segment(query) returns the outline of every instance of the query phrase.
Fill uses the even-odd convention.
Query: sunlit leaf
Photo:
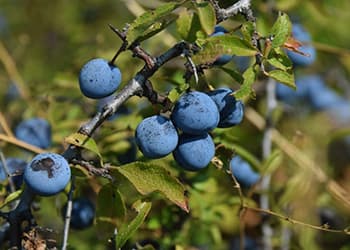
[[[192,58],[195,64],[200,64],[211,63],[215,61],[219,56],[225,54],[241,56],[253,56],[257,54],[257,50],[248,42],[234,35],[224,35],[220,36],[209,37],[202,41],[202,49],[196,54]]]
[[[186,41],[190,42],[194,42],[195,41],[197,37],[196,36],[197,32],[201,29],[201,25],[197,14],[192,12],[187,11],[183,10],[185,11],[180,12],[179,16],[176,22],[177,26],[177,32],[180,36],[180,37]]]
[[[196,3],[196,7],[201,25],[206,34],[209,35],[213,33],[215,24],[216,24],[216,20],[215,11],[213,7],[209,2],[205,1],[200,1],[197,5]]]
[[[292,70],[287,71],[279,70],[273,70],[269,72],[267,72],[267,73],[269,77],[273,78],[277,81],[281,83],[283,83],[288,86],[294,89],[296,89],[295,81],[294,78],[294,74]]]
[[[93,152],[98,155],[101,160],[102,157],[99,151],[98,147],[96,143],[92,138],[80,133],[74,133],[65,138],[65,142],[76,146],[84,148]]]
[[[112,176],[116,171],[127,178],[142,195],[146,195],[156,191],[160,192],[162,194],[171,201],[187,212],[189,211],[188,200],[185,194],[186,192],[185,188],[175,177],[171,176],[169,172],[165,169],[157,165],[149,163],[137,162],[132,162],[134,163],[127,164],[120,167],[112,167],[111,172]]]
[[[152,204],[153,203],[147,202],[141,202],[138,204],[136,209],[138,213],[136,217],[131,221],[127,223],[123,224],[123,226],[119,229],[117,234],[115,238],[116,245],[116,249],[120,249],[126,242],[136,231],[142,224],[150,211]]]
[[[175,20],[176,16],[171,12],[176,9],[180,5],[177,3],[168,3],[163,5],[162,5],[156,9],[148,11],[143,14],[134,20],[134,21],[130,26],[127,33],[127,40],[130,44],[136,41],[142,41],[164,29],[167,26],[173,21]]]
[[[254,24],[251,22],[246,22],[242,24],[241,31],[243,35],[243,37],[245,40],[250,41],[252,38],[254,31],[255,33]]]
[[[286,71],[287,70],[291,70],[293,65],[291,61],[282,49],[278,48],[274,49],[273,48],[270,52],[267,60],[269,64],[270,64],[276,68]]]
[[[16,192],[11,193],[6,197],[4,201],[0,206],[0,208],[2,208],[12,202],[20,198],[21,193],[22,195],[23,190],[19,189],[21,190],[14,191]]]
[[[290,35],[292,26],[289,18],[287,14],[283,13],[280,13],[278,17],[271,30],[272,40],[272,48],[276,48],[282,46],[287,40]]]
[[[238,91],[234,92],[234,96],[238,99],[241,99],[245,97],[249,96],[254,92],[252,88],[252,86],[256,79],[256,72],[254,68],[254,66],[250,66],[243,74],[243,76],[244,80],[242,85]]]
[[[179,98],[182,93],[183,93],[188,89],[189,85],[187,84],[182,84],[172,89],[169,93],[168,97],[170,100],[170,101],[174,102]]]

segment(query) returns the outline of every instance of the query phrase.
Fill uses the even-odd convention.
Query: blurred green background
[[[78,75],[81,66],[91,58],[100,57],[111,59],[121,44],[120,40],[108,27],[109,23],[120,29],[146,9],[158,6],[162,1],[134,1],[90,0],[78,1],[58,0],[54,1],[34,0],[0,0],[0,110],[11,128],[23,119],[35,116],[44,117],[50,121],[53,131],[53,151],[61,153],[64,148],[64,138],[75,131],[96,112],[96,101],[83,97],[79,90]],[[192,214],[186,216],[179,209],[155,196],[155,204],[147,221],[131,242],[152,237],[168,250],[173,244],[183,245],[184,249],[201,245],[210,247],[202,249],[227,249],[233,237],[238,235],[239,220],[236,216],[238,209],[236,192],[227,176],[211,169],[197,176],[190,174],[184,179],[194,187],[191,191]],[[298,74],[321,74],[328,86],[345,98],[350,99],[350,11],[350,2],[346,0],[331,1],[327,0],[277,0],[273,1],[253,1],[253,7],[257,18],[258,30],[262,35],[266,35],[277,16],[277,10],[285,11],[292,19],[301,22],[311,34],[313,43],[317,50],[317,60],[311,67],[296,69]],[[291,111],[286,110],[280,102],[274,114],[277,128],[285,138],[318,164],[330,179],[334,179],[350,193],[350,143],[344,141],[343,137],[350,134],[350,124],[339,124],[324,112],[314,112],[304,105],[297,106]],[[327,191],[325,183],[319,182],[312,172],[303,170],[284,155],[273,173],[272,210],[282,213],[289,211],[291,217],[312,224],[320,224],[319,209],[324,206],[334,212],[341,221],[339,227],[349,226],[350,210]],[[105,124],[96,138],[105,161],[118,164],[115,154],[125,151],[130,145],[124,142],[133,135],[133,131],[142,118],[155,113],[160,107],[153,107],[146,101],[134,96],[126,104],[132,111],[130,115]],[[349,237],[339,234],[323,233],[303,227],[291,227],[294,234],[290,249],[350,249]],[[245,150],[261,160],[261,133],[246,119],[238,128],[217,133],[216,142],[224,141],[229,144],[238,144]],[[62,194],[56,197],[40,199],[41,209],[34,214],[41,226],[55,229],[50,236],[59,242],[62,223],[60,212],[66,197]],[[107,249],[107,234],[96,227],[80,232],[72,231],[70,238],[71,249]],[[162,92],[168,91],[182,81],[183,60],[177,59],[168,63],[151,79],[156,89]],[[162,53],[179,39],[175,25],[171,25],[167,30],[144,42],[143,47],[154,56]],[[115,61],[122,73],[122,85],[126,84],[142,67],[142,62],[132,57],[131,52],[126,51]],[[78,180],[76,196],[88,196],[94,199],[103,181],[83,178]],[[264,114],[266,107],[266,100],[263,88],[266,79],[260,79],[256,84],[256,99],[246,100],[247,105]],[[214,86],[227,85],[238,87],[221,69],[213,69],[205,73],[208,82]],[[247,216],[246,226],[248,236],[259,239],[261,216],[253,213]],[[15,146],[0,141],[0,146],[6,156],[32,157]],[[242,16],[224,22],[223,26],[231,30],[242,24]],[[22,98],[12,99],[9,90],[14,83]],[[158,163],[171,166],[174,162],[169,157]],[[285,224],[274,218],[273,223],[280,229]],[[222,6],[228,6],[232,1],[219,1]],[[274,244],[279,247],[280,242],[277,235]],[[225,67],[236,67],[233,61]]]

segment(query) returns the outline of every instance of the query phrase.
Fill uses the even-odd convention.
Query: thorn
[[[187,59],[190,65],[192,70],[193,70],[193,72],[195,79],[196,84],[198,84],[199,79],[197,69],[194,63],[189,55],[186,55],[186,59]]]

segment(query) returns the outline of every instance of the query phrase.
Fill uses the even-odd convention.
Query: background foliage
[[[91,58],[100,57],[111,59],[121,44],[120,40],[108,27],[109,23],[120,29],[146,10],[160,5],[162,1],[67,1],[63,0],[51,1],[0,0],[0,46],[5,46],[15,64],[7,68],[0,66],[0,110],[12,128],[23,119],[38,116],[48,119],[53,129],[53,144],[50,150],[61,153],[66,145],[64,139],[75,132],[81,124],[93,116],[97,108],[97,102],[83,97],[79,89],[77,77],[81,66]],[[240,225],[245,225],[247,235],[259,241],[261,224],[266,217],[250,209],[240,221],[238,214],[240,207],[240,199],[231,177],[223,170],[212,164],[207,169],[197,173],[185,173],[177,167],[171,156],[158,160],[146,160],[138,150],[137,160],[163,167],[179,178],[188,191],[190,213],[185,212],[162,196],[161,192],[151,193],[148,186],[135,187],[127,180],[143,168],[141,163],[128,173],[116,170],[112,174],[117,177],[119,194],[101,178],[86,178],[80,171],[75,196],[87,196],[99,204],[95,226],[83,231],[71,231],[69,241],[71,249],[105,249],[114,223],[120,225],[122,220],[130,221],[137,215],[130,207],[142,196],[136,191],[142,189],[143,199],[152,203],[145,203],[150,212],[141,227],[127,243],[127,250],[134,242],[146,239],[153,239],[166,249],[176,246],[186,249],[190,247],[208,247],[205,249],[226,249],[239,234]],[[306,165],[294,163],[305,156],[316,162],[318,171],[323,172],[350,193],[349,149],[350,145],[341,139],[349,133],[349,123],[341,126],[325,112],[316,112],[306,105],[285,108],[282,102],[272,114],[277,128],[289,144],[279,144],[274,147],[274,160],[263,161],[261,155],[262,132],[256,128],[257,120],[246,119],[237,127],[215,131],[215,141],[245,157],[260,174],[272,173],[273,180],[269,194],[271,201],[271,210],[311,225],[321,225],[319,210],[324,207],[334,210],[341,222],[332,226],[342,230],[349,225],[350,208],[341,200],[337,200],[327,187],[327,182],[321,182],[316,174]],[[313,73],[322,75],[328,86],[346,98],[350,98],[350,32],[348,28],[350,3],[346,0],[330,1],[279,0],[275,1],[253,1],[253,9],[257,19],[257,29],[263,35],[267,35],[278,16],[276,10],[284,11],[294,20],[301,22],[311,34],[313,43],[317,50],[317,60],[311,67],[295,69],[295,73],[299,75]],[[155,114],[161,107],[151,105],[145,98],[133,97],[125,104],[129,113],[105,123],[94,137],[104,162],[117,166],[122,162],[117,156],[128,150],[136,127],[143,118]],[[293,225],[272,215],[270,220],[276,232],[272,242],[276,247],[281,245],[280,231],[287,226],[292,232],[291,249],[350,249],[349,235],[333,234],[311,229],[307,226]],[[47,236],[60,242],[63,223],[60,211],[66,200],[64,193],[55,197],[38,199],[40,210],[33,213],[40,226],[54,230]],[[151,79],[155,89],[160,92],[166,92],[183,83],[183,60],[179,58],[166,64]],[[141,44],[151,55],[159,55],[183,37],[173,22],[167,29]],[[121,70],[123,85],[139,71],[143,64],[128,51],[119,56],[116,63]],[[260,76],[254,84],[255,94],[252,98],[244,98],[246,105],[264,115],[266,109],[265,78]],[[214,87],[227,85],[238,90],[239,84],[218,66],[205,72],[205,80]],[[6,156],[19,156],[30,159],[31,155],[15,145],[0,142],[1,149]],[[248,204],[253,207],[258,207],[259,190],[243,190]],[[245,21],[239,15],[222,23],[224,27],[232,31]],[[8,90],[14,83],[22,94],[21,98],[10,100]],[[295,145],[301,155],[286,155],[290,145]],[[233,61],[223,67],[239,69],[237,62]],[[119,199],[125,199],[126,209],[116,205]],[[8,60],[8,55],[0,53],[1,62]],[[231,1],[220,1],[222,7],[230,5]],[[113,223],[106,222],[105,218],[112,219]],[[111,193],[116,201],[111,203]],[[225,149],[220,154],[225,155]]]

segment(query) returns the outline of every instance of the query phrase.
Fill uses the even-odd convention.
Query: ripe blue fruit
[[[288,104],[295,104],[302,101],[307,99],[311,88],[317,88],[317,86],[310,86],[313,85],[318,84],[319,80],[319,76],[303,76],[301,77],[296,77],[295,82],[296,86],[295,90],[283,84],[279,83],[276,86],[276,95],[278,99]]]
[[[45,149],[51,146],[51,127],[47,120],[40,118],[32,118],[23,121],[16,126],[15,131],[15,135],[18,139],[35,146]]]
[[[220,120],[218,124],[218,127],[224,128],[233,126],[238,124],[243,120],[244,112],[244,105],[241,101],[237,101],[234,96],[232,96],[233,91],[231,89],[227,88],[219,88],[209,92],[208,94],[216,104],[218,108],[220,115]]]
[[[331,107],[327,108],[327,113],[329,113],[332,119],[332,120],[336,121],[337,124],[342,125],[348,125],[350,121],[350,102],[344,99],[345,100],[340,101],[335,105]]]
[[[342,104],[345,100],[339,95],[331,89],[327,87],[322,78],[316,76],[312,78],[305,79],[305,81],[308,80],[309,86],[309,88],[308,97],[311,105],[314,109],[319,110],[330,109],[338,106]]]
[[[94,205],[89,199],[81,197],[73,200],[70,224],[71,228],[79,230],[85,229],[91,226],[93,223],[95,215],[95,207]],[[62,217],[65,218],[66,211],[67,207],[67,205],[65,205],[62,210]]]
[[[249,163],[244,160],[239,156],[235,156],[231,159],[230,164],[230,169],[232,173],[240,184],[246,187],[250,187],[258,182],[260,178],[260,176],[258,173],[254,172]]]
[[[301,47],[297,48],[304,53],[309,55],[310,56],[306,56],[287,50],[287,54],[294,64],[294,65],[299,66],[306,66],[310,65],[315,61],[316,57],[316,52],[315,48],[311,45],[310,46],[311,39],[310,34],[306,31],[302,25],[298,23],[294,23],[292,27],[292,33],[293,37],[303,43]]]
[[[89,61],[83,66],[80,72],[79,77],[79,83],[80,89],[84,95],[90,98],[97,99],[105,97],[111,95],[119,86],[121,82],[121,74],[120,69],[110,64],[105,60],[100,58],[96,58]]]
[[[232,55],[231,55],[226,54],[222,55],[215,60],[213,64],[216,65],[220,66],[225,64],[231,61],[232,57]],[[221,26],[217,25],[216,24],[214,31],[210,36],[214,37],[215,36],[221,36],[229,32],[226,29]]]
[[[176,103],[172,112],[171,117],[176,127],[180,129],[185,133],[192,134],[203,134],[208,132],[218,126],[220,115],[217,106],[213,100],[206,94],[201,92],[193,91],[183,94]]]
[[[26,166],[27,166],[27,162],[21,159],[17,158],[7,158],[5,162],[7,167],[8,173],[14,184],[16,189],[19,189],[22,184],[23,180],[23,172]],[[5,181],[7,178],[7,174],[2,163],[0,161],[0,181]]]
[[[141,151],[146,157],[151,158],[160,158],[169,154],[175,149],[178,142],[178,134],[176,129],[170,119],[164,117],[159,115],[155,115],[150,117],[146,118],[137,126],[135,134],[136,143]]]
[[[38,195],[45,196],[51,196],[56,194],[62,191],[66,186],[70,180],[71,176],[71,171],[68,163],[64,157],[58,154],[52,153],[43,153],[35,156],[32,160],[27,166],[24,171],[24,181],[33,193]]]
[[[173,153],[174,158],[179,165],[186,170],[192,171],[196,171],[200,170],[204,168],[208,165],[215,154],[215,146],[213,141],[209,134],[194,135],[182,133],[179,138],[179,142],[177,147]]]

